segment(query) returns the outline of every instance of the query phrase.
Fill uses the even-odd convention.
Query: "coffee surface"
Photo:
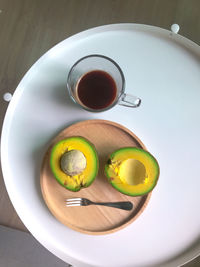
[[[116,84],[113,78],[106,72],[99,70],[95,70],[90,72],[89,72],[82,76],[77,86],[77,94],[79,99],[82,104],[89,108],[98,110],[99,109],[104,109],[108,107],[113,103],[116,98],[117,91]]]

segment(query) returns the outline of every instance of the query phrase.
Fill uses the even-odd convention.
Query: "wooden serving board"
[[[106,234],[121,229],[135,220],[142,212],[145,208],[149,200],[151,194],[139,197],[133,197],[127,196],[119,192],[110,185],[104,173],[104,167],[109,155],[114,151],[119,148],[127,146],[131,146],[146,149],[142,142],[128,129],[116,123],[104,120],[87,120],[72,125],[63,130],[52,142],[44,158],[41,173],[41,188],[44,199],[49,209],[58,220],[65,225],[77,231],[88,234]],[[71,136],[82,136],[86,138],[95,145],[99,158],[100,163],[98,176],[90,187],[83,189],[78,192],[71,192],[60,185],[54,177],[49,166],[49,158],[52,146],[58,141]],[[84,197],[97,202],[116,201],[131,201],[135,207],[130,211],[126,211],[114,208],[93,205],[85,207],[65,207],[65,198]]]

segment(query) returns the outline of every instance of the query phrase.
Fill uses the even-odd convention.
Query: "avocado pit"
[[[86,163],[86,159],[84,155],[81,151],[77,150],[71,150],[66,152],[61,156],[60,165],[61,168],[64,173],[70,176],[73,176],[78,175],[82,173],[86,167],[87,161]]]

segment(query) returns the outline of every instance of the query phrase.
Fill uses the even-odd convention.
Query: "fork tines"
[[[66,199],[65,202],[67,207],[74,206],[81,206],[82,198],[69,198],[71,199]]]

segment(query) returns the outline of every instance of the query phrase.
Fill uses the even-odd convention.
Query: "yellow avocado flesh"
[[[82,137],[78,137],[70,137],[61,141],[54,145],[51,152],[50,159],[50,166],[53,173],[58,182],[63,186],[68,189],[72,191],[79,191],[83,187],[88,187],[94,180],[98,172],[98,157],[95,149],[93,145],[89,141]],[[70,175],[64,172],[61,167],[61,160],[64,154],[73,150],[80,151],[84,156],[86,160],[86,165],[82,172],[78,172],[78,173],[74,175]]]
[[[119,167],[119,170],[116,169],[115,171],[117,175],[118,175],[120,179],[124,184],[135,185],[141,184],[143,183],[148,179],[146,175],[146,170],[144,165],[139,161],[135,159],[131,158],[128,159],[123,161],[122,162]]]
[[[131,147],[122,148],[112,153],[108,162],[105,167],[105,172],[112,186],[119,191],[124,194],[132,196],[137,196],[146,194],[152,190],[155,186],[157,182],[159,175],[159,166],[155,158],[148,152],[142,149]]]

